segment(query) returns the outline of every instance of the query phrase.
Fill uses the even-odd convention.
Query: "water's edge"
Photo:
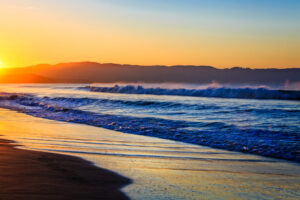
[[[273,132],[263,131],[250,131],[244,130],[244,135],[240,136],[240,129],[236,136],[233,128],[229,130],[232,132],[228,133],[220,130],[219,132],[203,131],[200,135],[198,130],[184,130],[187,126],[186,123],[182,123],[179,121],[175,122],[171,120],[167,120],[152,118],[136,118],[128,116],[118,116],[106,114],[98,114],[91,112],[74,109],[48,105],[40,102],[40,99],[28,95],[6,94],[6,96],[1,96],[0,107],[20,112],[36,117],[66,122],[85,124],[93,126],[126,133],[155,137],[188,143],[207,146],[219,149],[223,149],[247,153],[293,161],[300,162],[300,157],[297,144],[293,142],[282,148],[282,141],[277,138],[273,138]],[[267,140],[261,141],[257,139],[257,135],[263,135]],[[165,129],[166,124],[172,124],[172,129]],[[227,137],[230,134],[230,138]]]

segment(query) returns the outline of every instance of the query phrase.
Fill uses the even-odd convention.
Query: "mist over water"
[[[300,100],[300,90],[290,90],[293,89],[297,89],[297,84],[291,85],[287,83],[283,86],[284,85],[272,85],[268,86],[264,85],[245,85],[219,84],[216,82],[214,82],[210,84],[178,84],[166,83],[162,84],[136,83],[128,84],[124,83],[112,84],[93,84],[87,87],[83,87],[78,89],[83,89],[95,92],[114,93],[135,94],[165,95],[182,96],[208,97],[227,98],[256,99],[270,99],[293,100]]]
[[[219,148],[250,153],[296,161],[300,162],[300,102],[295,100],[299,100],[299,91],[283,91],[281,86],[231,86],[214,83],[209,85],[147,84],[118,84],[69,85],[19,85],[1,86],[1,91],[0,106],[22,112],[39,117],[63,121],[87,124],[127,133],[151,136]],[[267,101],[258,99],[268,99]]]
[[[290,90],[299,91],[300,89],[300,82],[294,82],[290,83],[288,80],[283,84],[233,84],[219,83],[216,81],[212,81],[212,82],[208,84],[190,83],[175,83],[171,82],[159,83],[146,83],[142,82],[132,83],[119,82],[111,83],[96,83],[90,84],[90,86],[95,87],[106,87],[123,86],[121,87],[128,86],[134,86],[136,87],[141,86],[144,88],[152,88],[173,89],[201,89],[216,88],[214,89],[221,88],[226,88],[241,89],[250,88],[254,89],[261,88],[272,90]]]

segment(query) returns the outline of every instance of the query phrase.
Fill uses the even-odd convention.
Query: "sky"
[[[300,0],[294,0],[177,0],[0,0],[0,67],[18,67],[44,63],[53,64],[64,62],[93,61],[103,63],[135,64],[144,65],[208,65],[220,68],[237,66],[257,68],[263,68],[276,67],[280,68],[295,67],[300,67]]]

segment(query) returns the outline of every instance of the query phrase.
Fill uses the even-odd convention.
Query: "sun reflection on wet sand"
[[[154,138],[127,134],[90,126],[60,122],[36,118],[0,108],[0,132],[3,138],[15,140],[24,145],[24,148],[74,155],[84,158],[93,162],[98,166],[112,170],[133,179],[134,183],[123,189],[132,199],[260,199],[300,199],[300,168],[299,164],[285,161],[215,149]]]

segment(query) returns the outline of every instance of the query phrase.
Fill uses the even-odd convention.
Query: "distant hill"
[[[75,83],[114,82],[139,82],[156,83],[167,82],[190,83],[210,83],[213,81],[220,83],[245,84],[283,84],[287,81],[291,83],[296,82],[300,82],[300,68],[280,69],[255,69],[235,67],[228,69],[219,69],[209,66],[149,66],[127,65],[114,64],[110,63],[103,64],[91,62],[80,62],[76,63],[63,63],[55,65],[47,65],[47,64],[31,66],[23,68],[19,68],[5,69],[0,77],[0,83],[13,83],[11,82],[19,83]]]
[[[0,83],[51,83],[56,82],[55,80],[45,77],[33,74],[5,74],[7,75],[0,76]]]

